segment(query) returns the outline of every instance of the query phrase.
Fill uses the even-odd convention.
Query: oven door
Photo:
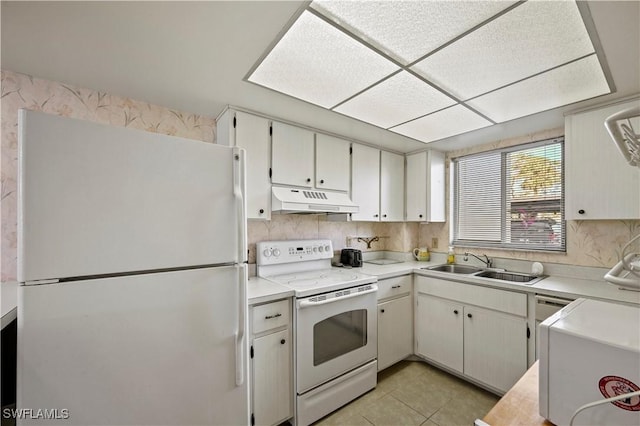
[[[324,295],[296,299],[296,355],[297,393],[301,394],[315,387],[376,358],[377,354],[377,321],[376,298],[377,284],[369,284],[359,287],[332,292]]]

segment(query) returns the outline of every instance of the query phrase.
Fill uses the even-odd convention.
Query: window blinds
[[[462,245],[534,250],[565,251],[563,148],[563,138],[557,138],[500,150],[490,151],[453,159],[454,183],[453,244]]]

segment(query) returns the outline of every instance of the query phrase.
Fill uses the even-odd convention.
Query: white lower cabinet
[[[527,324],[526,319],[473,306],[466,306],[464,312],[464,374],[503,391],[509,390],[527,370]]]
[[[261,425],[277,425],[293,416],[292,347],[291,306],[290,299],[251,307],[251,347],[250,352],[251,360],[252,388],[252,424]]]
[[[416,329],[417,335],[416,353],[421,356],[430,359],[461,373],[463,372],[463,306],[454,302],[424,294],[418,292],[418,306],[416,318],[417,325]]]
[[[413,330],[412,275],[408,275],[379,281],[378,304],[378,372],[410,356],[413,352]]]
[[[527,370],[527,352],[529,333],[527,329],[527,298],[526,294],[420,276],[416,278],[417,309],[416,314],[416,354],[426,359],[440,364],[499,391],[506,393]]]

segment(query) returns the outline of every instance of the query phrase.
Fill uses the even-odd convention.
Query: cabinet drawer
[[[524,317],[527,317],[527,298],[526,294],[469,284],[461,283],[445,280],[421,276],[416,280],[416,291],[427,294],[472,305],[483,307]]]
[[[377,299],[381,300],[404,295],[411,294],[412,288],[412,274],[403,276],[380,280],[378,282],[378,288]]]
[[[268,330],[288,325],[290,321],[290,303],[288,299],[280,301],[253,307],[253,312],[252,331],[254,335]]]

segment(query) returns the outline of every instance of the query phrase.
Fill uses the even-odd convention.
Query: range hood
[[[274,187],[272,189],[272,211],[283,213],[359,213],[359,207],[352,202],[347,193],[325,191],[313,189],[306,189],[286,187]]]

